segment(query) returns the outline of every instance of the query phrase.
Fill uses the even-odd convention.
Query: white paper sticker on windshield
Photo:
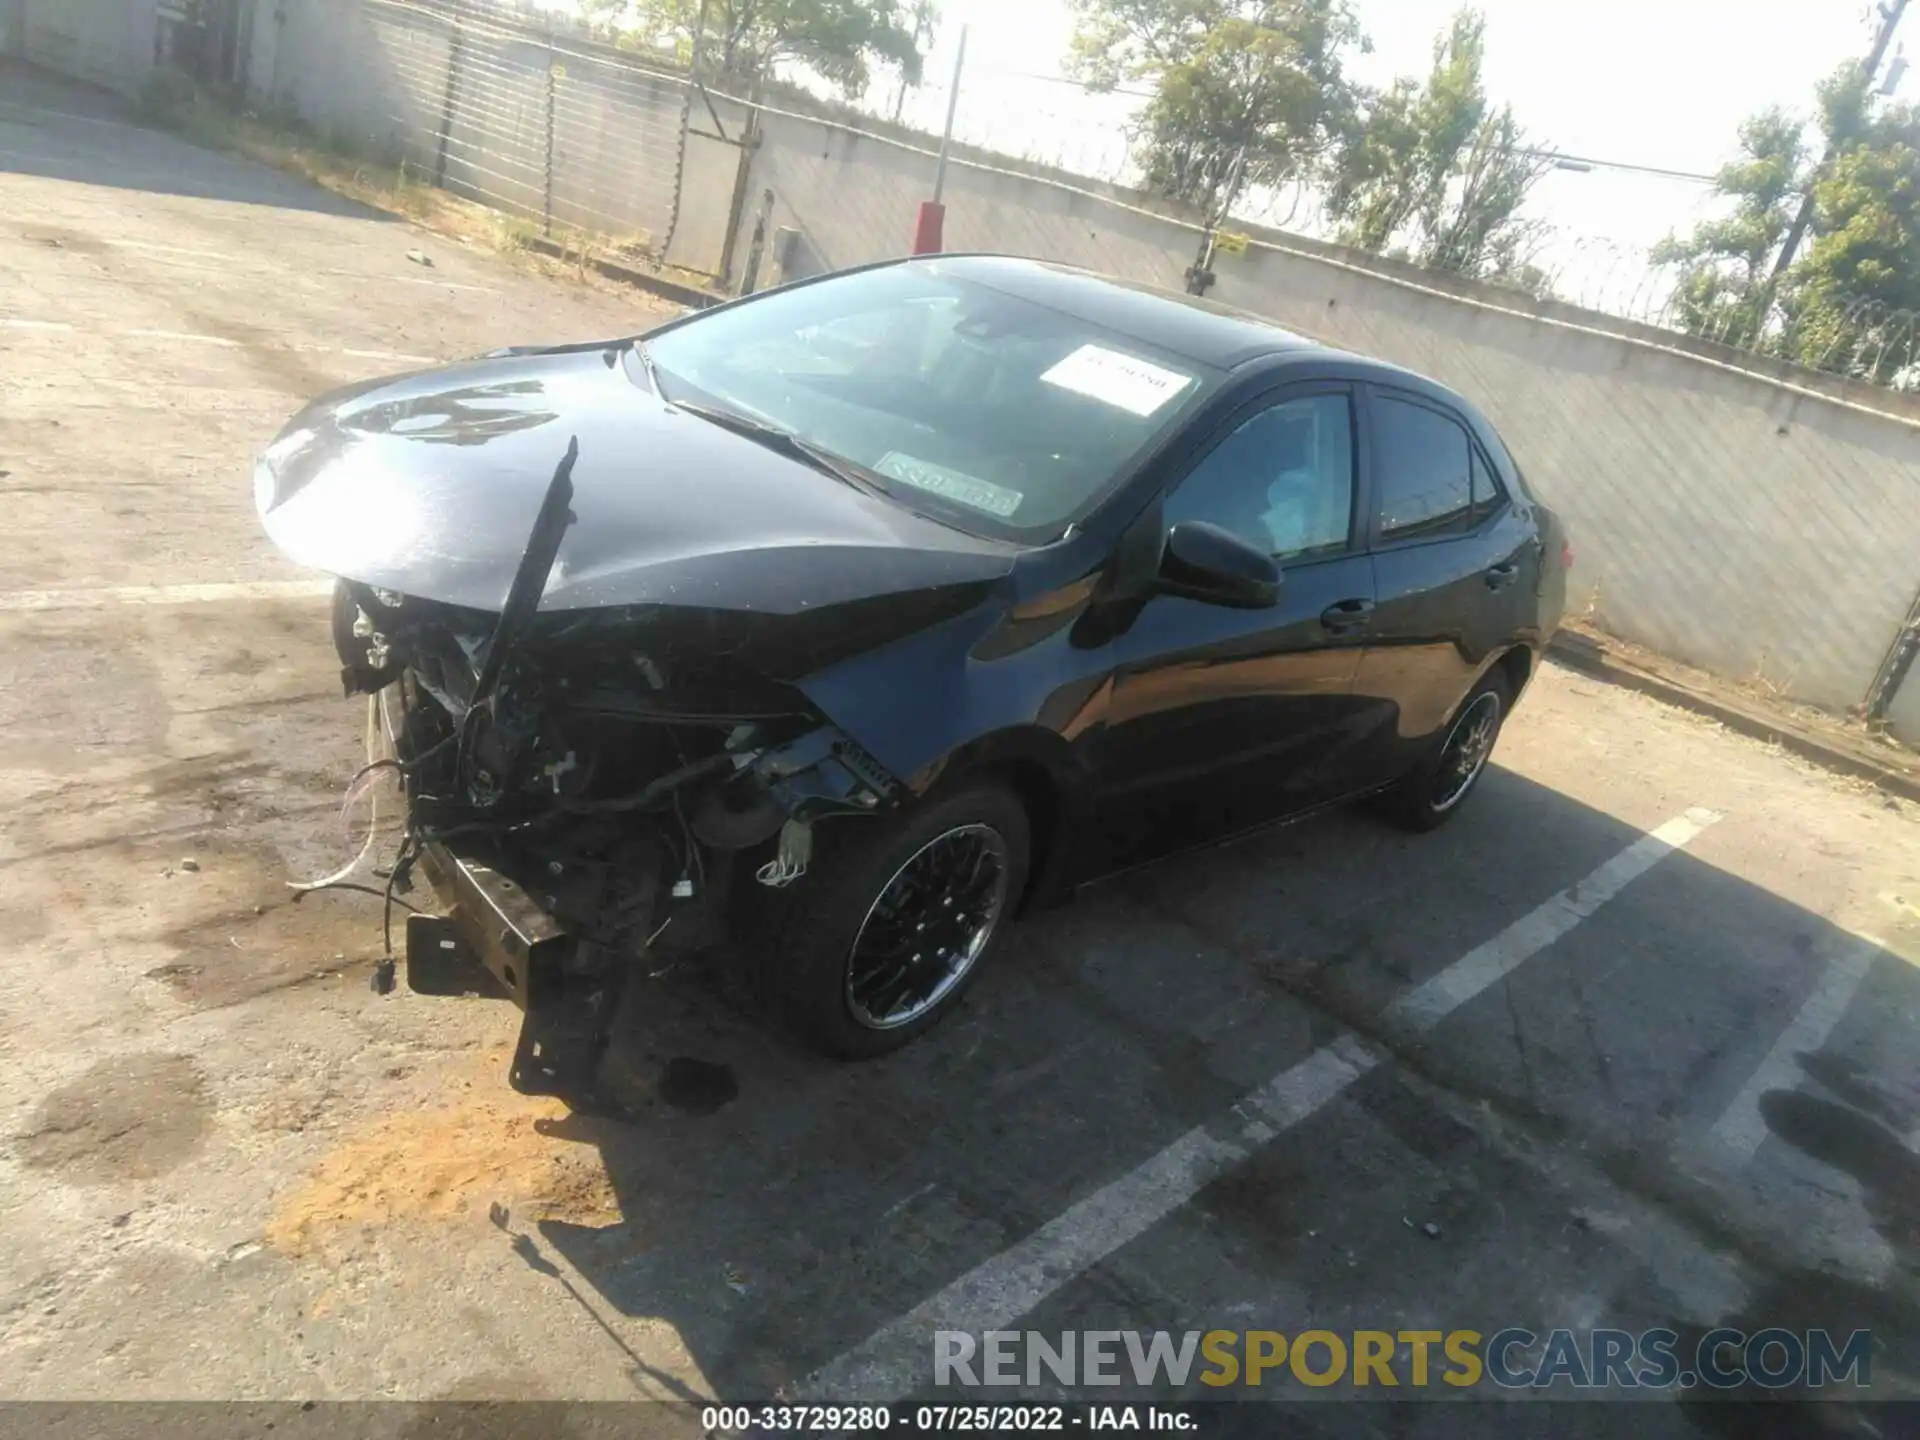
[[[920,489],[1001,518],[1011,517],[1024,498],[1022,494],[899,452],[889,452],[873,466],[874,470]]]
[[[1192,377],[1095,344],[1084,344],[1041,375],[1041,380],[1142,416],[1150,416],[1192,383]]]

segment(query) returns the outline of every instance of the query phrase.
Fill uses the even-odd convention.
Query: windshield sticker
[[[875,471],[920,489],[1001,518],[1011,517],[1024,498],[1022,494],[898,452],[889,452],[872,467]]]
[[[1041,375],[1041,380],[1141,416],[1150,416],[1183,391],[1193,381],[1191,377],[1094,344],[1084,344]]]

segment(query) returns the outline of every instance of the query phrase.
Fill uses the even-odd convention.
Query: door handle
[[[1512,562],[1491,566],[1485,573],[1485,580],[1489,590],[1500,590],[1517,578],[1519,571],[1519,564]]]
[[[1354,598],[1337,602],[1323,610],[1320,618],[1323,627],[1332,632],[1339,633],[1363,627],[1368,621],[1374,606],[1373,600],[1364,598]]]

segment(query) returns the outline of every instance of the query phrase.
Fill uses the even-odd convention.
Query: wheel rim
[[[1002,919],[1008,892],[1009,860],[1006,840],[987,824],[972,824],[950,829],[921,847],[893,874],[867,912],[849,952],[846,970],[846,1001],[854,1020],[866,1027],[883,1031],[912,1023],[933,1010],[966,976],[987,946]]]
[[[1442,750],[1434,785],[1433,808],[1437,811],[1448,811],[1463,798],[1485,765],[1494,745],[1500,720],[1500,698],[1490,691],[1479,696],[1457,719]]]

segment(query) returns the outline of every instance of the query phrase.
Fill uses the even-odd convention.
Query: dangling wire
[[[359,850],[349,862],[334,872],[318,880],[306,882],[286,881],[289,888],[299,893],[331,888],[355,872],[372,850],[377,831],[377,790],[369,796],[369,815],[366,836]],[[350,783],[342,805],[343,819],[355,796],[355,787],[363,776],[377,769],[380,763],[375,756],[379,696],[369,695],[365,748],[367,762]]]

